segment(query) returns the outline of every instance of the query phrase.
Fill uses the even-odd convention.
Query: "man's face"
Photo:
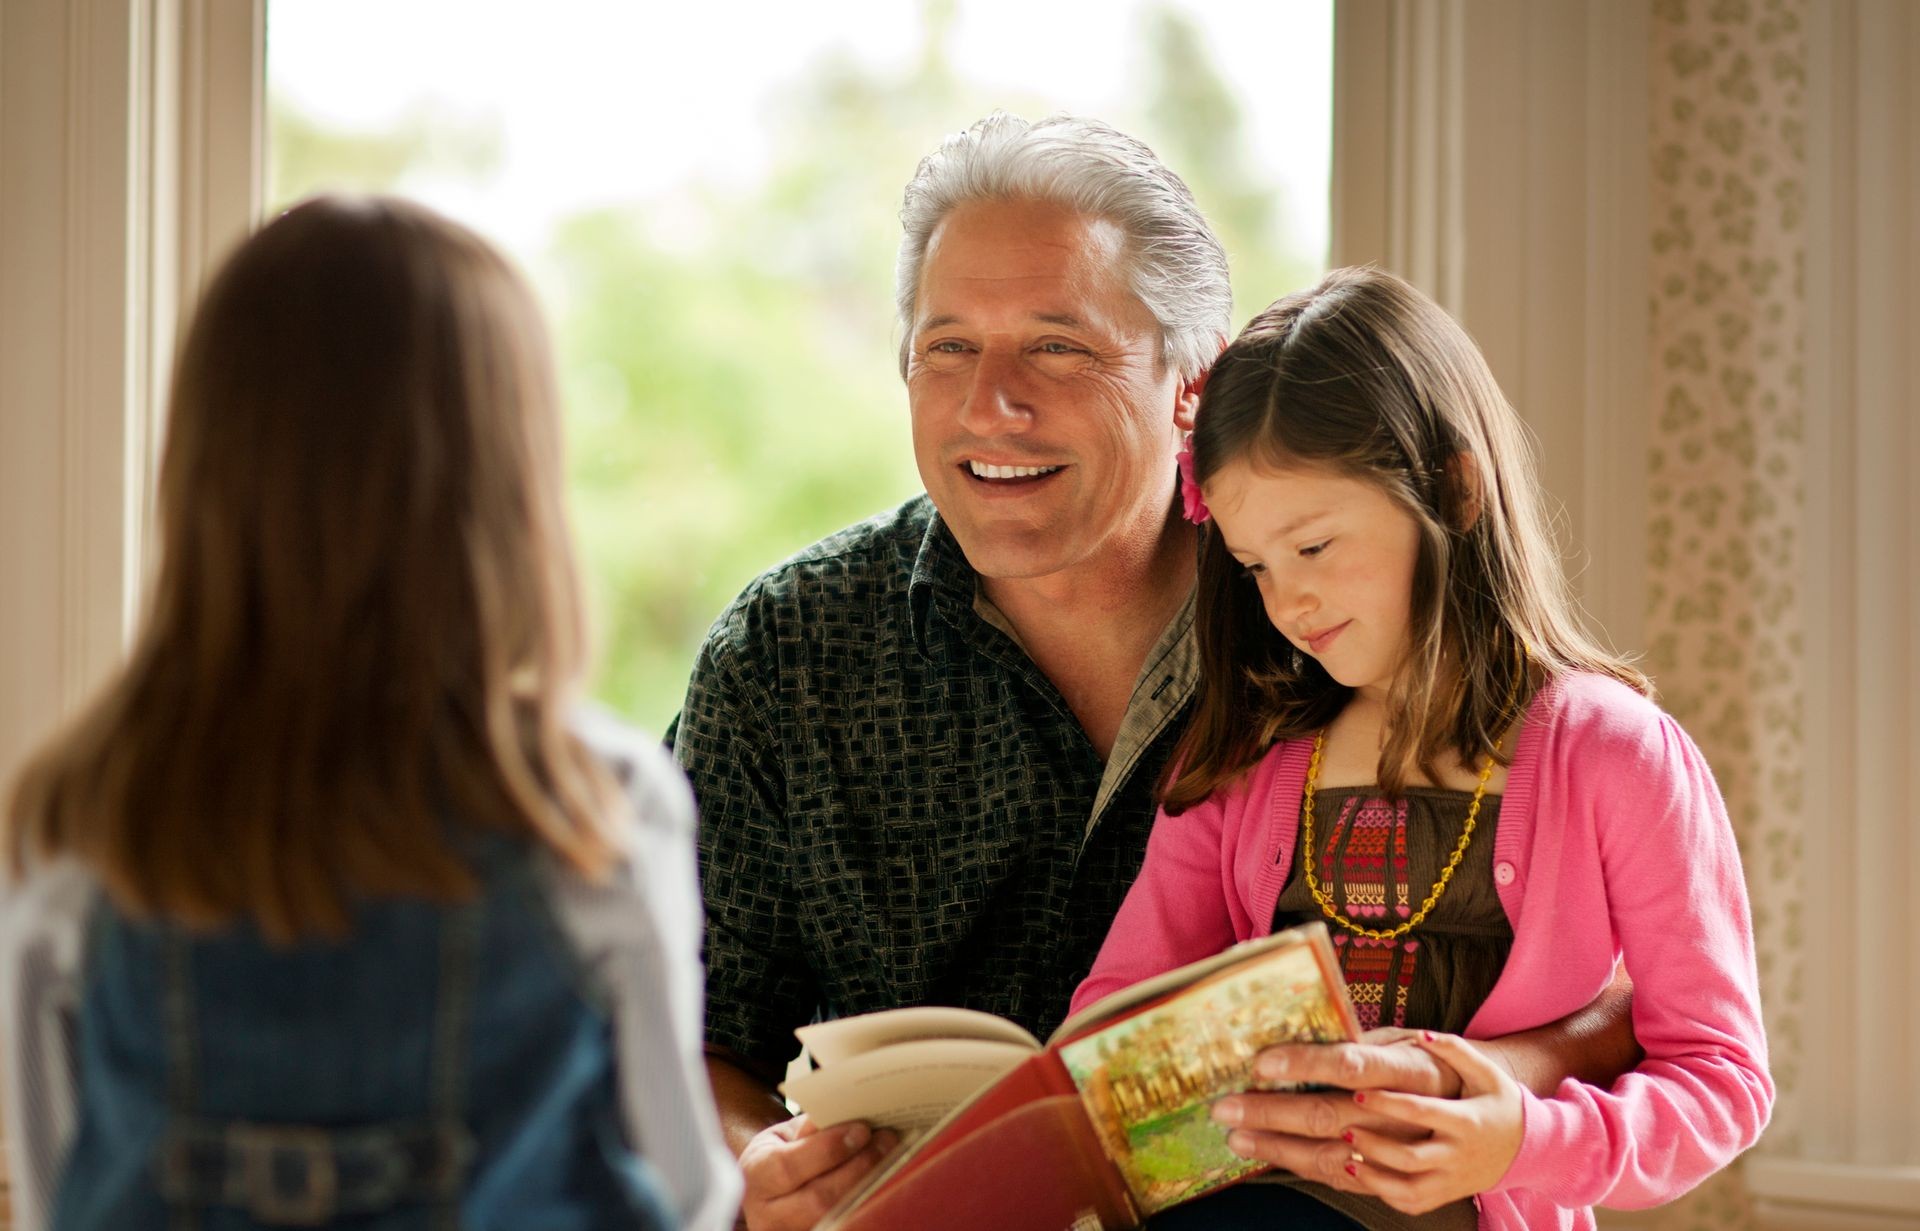
[[[973,202],[955,209],[935,229],[924,260],[912,325],[907,378],[916,461],[926,489],[977,572],[994,580],[1038,578],[1152,549],[1170,515],[1178,432],[1189,425],[1198,392],[1164,362],[1158,324],[1126,285],[1119,228],[1048,203]]]

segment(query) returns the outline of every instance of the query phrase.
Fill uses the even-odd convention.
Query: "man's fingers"
[[[807,1115],[804,1113],[784,1122],[772,1126],[771,1130],[784,1140],[792,1141],[819,1132],[819,1126]]]
[[[899,1144],[899,1137],[891,1131],[870,1132],[865,1124],[853,1123],[823,1128],[789,1121],[763,1132],[740,1158],[747,1183],[743,1211],[751,1231],[803,1231],[812,1227]]]
[[[873,1138],[864,1147],[825,1173],[817,1176],[796,1190],[760,1203],[758,1219],[749,1218],[750,1226],[776,1228],[812,1228],[879,1164],[885,1153],[882,1141]]]
[[[1225,1097],[1214,1103],[1213,1118],[1221,1124],[1320,1140],[1337,1139],[1341,1133],[1359,1125],[1387,1133],[1407,1134],[1410,1128],[1401,1121],[1373,1112],[1357,1104],[1349,1093],[1293,1094],[1256,1092]]]
[[[1240,1129],[1229,1134],[1228,1147],[1241,1156],[1266,1162],[1305,1178],[1317,1181],[1342,1190],[1356,1192],[1367,1191],[1346,1168],[1351,1160],[1351,1146],[1337,1139],[1331,1142],[1304,1139],[1287,1135]]]
[[[1390,1089],[1447,1097],[1457,1093],[1458,1078],[1429,1052],[1402,1042],[1281,1045],[1263,1050],[1255,1060],[1255,1078],[1262,1083],[1297,1082],[1336,1086],[1347,1090]]]
[[[831,1126],[816,1131],[789,1121],[765,1131],[741,1153],[741,1166],[751,1195],[767,1201],[797,1191],[852,1159],[872,1142],[872,1134],[864,1123],[856,1122]]]

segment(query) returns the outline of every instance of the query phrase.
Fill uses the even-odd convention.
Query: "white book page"
[[[832,1065],[879,1048],[911,1041],[931,1039],[974,1039],[1018,1044],[1030,1052],[1040,1051],[1040,1043],[1029,1032],[1003,1018],[970,1009],[939,1006],[916,1006],[841,1018],[802,1027],[795,1032],[816,1066]]]
[[[850,1121],[865,1121],[875,1129],[890,1128],[907,1138],[934,1125],[953,1109],[1033,1055],[1036,1048],[1016,1041],[971,1039],[922,1039],[894,1044],[847,1058],[782,1084],[781,1093],[822,1128]]]

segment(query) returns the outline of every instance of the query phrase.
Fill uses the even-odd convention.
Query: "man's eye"
[[[1039,344],[1037,349],[1043,353],[1056,355],[1082,353],[1082,348],[1075,347],[1063,342],[1052,341]]]
[[[953,340],[944,340],[933,343],[927,347],[928,353],[947,354],[956,354],[961,353],[966,349],[963,343]]]

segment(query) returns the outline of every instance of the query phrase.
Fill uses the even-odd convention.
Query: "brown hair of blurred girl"
[[[476,884],[448,839],[461,825],[528,836],[588,876],[604,875],[616,852],[617,787],[566,724],[587,651],[564,507],[559,409],[545,329],[526,282],[474,233],[420,207],[392,199],[319,198],[297,206],[250,238],[226,263],[194,316],[174,376],[159,487],[159,560],[142,627],[126,666],[24,770],[6,817],[5,853],[16,873],[32,860],[67,854],[85,862],[129,912],[209,926],[247,918],[276,940],[344,930],[355,895],[461,898]]]

